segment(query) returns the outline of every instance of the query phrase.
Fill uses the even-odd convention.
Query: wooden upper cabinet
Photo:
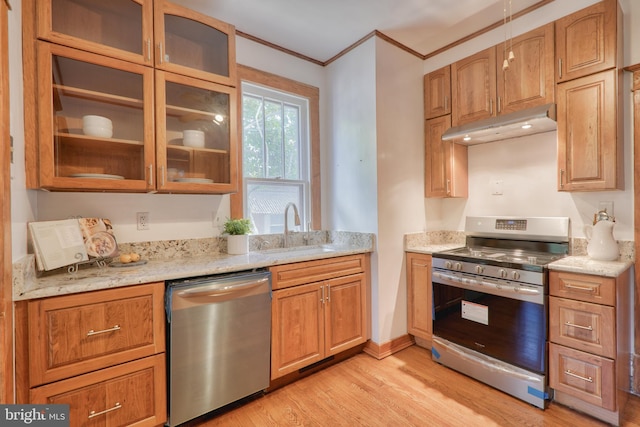
[[[46,42],[39,41],[37,46],[38,70],[38,102],[37,106],[39,151],[38,176],[39,188],[56,189],[141,191],[148,191],[153,188],[152,166],[154,161],[153,106],[153,70],[149,67]],[[109,134],[83,132],[83,119],[84,115],[96,115],[110,118],[112,127]]]
[[[452,100],[454,107],[452,111],[452,126],[456,126],[495,116],[497,111],[495,104],[496,84],[496,48],[492,47],[451,64]]]
[[[424,76],[424,111],[425,119],[429,119],[445,115],[451,113],[451,67],[447,66],[432,72]]]
[[[155,50],[155,67],[164,70],[236,87],[235,27],[229,24],[163,0],[156,0],[154,16]]]
[[[98,53],[116,58],[149,65],[153,64],[153,2],[148,0],[39,0],[36,2],[37,12],[37,34],[39,38],[56,43]]]
[[[618,74],[616,69],[607,71],[573,80],[558,85],[558,165],[559,181],[558,190],[563,191],[599,191],[624,189],[624,179],[623,156],[624,148],[618,121]]]
[[[161,192],[201,193],[212,192],[229,193],[237,190],[237,155],[236,96],[236,88],[172,73],[156,70],[155,74],[156,92],[156,133],[157,189]],[[183,139],[184,132],[189,130],[202,131],[204,136],[204,141],[201,147],[185,146]]]
[[[555,102],[554,45],[554,25],[551,23],[515,38],[507,44],[506,52],[503,45],[497,45],[497,82],[498,114],[505,114],[537,106]],[[511,49],[514,53],[516,59],[510,62],[507,71],[501,68]]]
[[[468,178],[467,174],[468,158],[468,147],[448,141],[442,141],[442,134],[451,127],[451,116],[448,115],[425,121],[425,197],[468,197]]]
[[[557,83],[566,81],[616,67],[618,62],[622,58],[617,53],[621,46],[618,42],[618,27],[621,23],[619,15],[620,11],[616,0],[605,0],[556,21],[556,47],[557,69]]]

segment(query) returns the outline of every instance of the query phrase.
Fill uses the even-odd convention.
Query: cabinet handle
[[[570,322],[565,322],[565,325],[571,327],[585,330],[592,331],[593,331],[593,327],[591,325],[587,326],[585,326],[574,324]]]
[[[490,105],[488,106],[490,107],[489,110],[491,117],[493,114],[493,99],[490,99],[489,102]]]
[[[563,188],[564,186],[564,169],[561,169],[560,172],[560,187]]]
[[[567,375],[592,383],[593,381],[592,377],[584,377],[580,375],[574,373],[570,370],[566,370],[563,372]]]
[[[592,292],[593,292],[596,290],[592,287],[582,286],[570,284],[571,283],[565,283],[565,288],[577,290]]]
[[[497,113],[500,113],[501,111],[501,97],[497,97]]]
[[[330,285],[327,285],[326,287],[327,291],[327,295],[326,300],[328,302],[330,302]]]
[[[446,194],[449,195],[450,195],[450,179],[447,179],[446,182]]]
[[[165,185],[165,168],[163,164],[160,168],[161,170],[160,177],[161,175],[161,182],[160,187],[164,187]]]
[[[162,42],[160,42],[158,44],[159,58],[159,62],[161,65],[164,61],[163,48]]]
[[[415,266],[420,267],[430,267],[430,265],[428,264],[414,264]]]
[[[558,78],[561,79],[562,77],[562,58],[559,58],[558,61]]]
[[[153,164],[151,164],[148,166],[149,172],[149,178],[148,182],[150,187],[153,187]]]
[[[444,110],[447,111],[448,111],[448,96],[445,96],[444,99]]]
[[[118,402],[116,402],[114,407],[98,412],[94,411],[91,411],[87,419],[91,419],[97,416],[102,415],[115,410],[123,408],[122,407],[122,405]]]
[[[92,329],[87,332],[87,337],[101,334],[111,332],[119,331],[121,328],[120,326],[116,324],[111,328],[96,331]]]
[[[149,39],[146,40],[147,54],[147,60],[150,61],[151,61],[151,40]]]
[[[324,286],[321,286],[322,296],[321,294],[320,302],[324,304],[324,299],[325,293]]]

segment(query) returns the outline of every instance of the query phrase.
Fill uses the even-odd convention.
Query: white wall
[[[633,175],[631,98],[629,75],[625,75],[623,82],[624,111],[620,112],[625,123],[624,138],[625,191],[564,193],[557,191],[557,133],[553,132],[506,141],[501,141],[469,147],[469,195],[468,199],[425,200],[427,229],[464,230],[464,217],[468,215],[514,215],[569,216],[571,220],[571,233],[573,237],[584,237],[584,227],[592,222],[594,213],[598,211],[600,202],[613,202],[617,224],[614,230],[614,237],[619,240],[633,240]],[[592,0],[577,0],[570,2],[553,2],[514,22],[514,36],[538,27],[596,2]],[[424,71],[429,72],[503,41],[505,31],[497,29],[424,62]],[[636,57],[635,61],[624,61],[627,65],[640,61],[639,45],[633,47],[632,42],[640,37],[639,21],[640,3],[632,0],[630,8],[624,4],[626,13],[625,22],[625,44]],[[495,179],[503,181],[503,195],[497,196],[492,195],[492,183]]]
[[[383,343],[407,333],[406,274],[403,241],[404,234],[424,227],[424,187],[423,100],[422,85],[422,60],[380,39],[376,39],[376,76],[377,184],[378,239],[377,252],[378,261],[377,294],[377,315],[372,321],[378,323],[379,335],[372,338],[376,343]]]

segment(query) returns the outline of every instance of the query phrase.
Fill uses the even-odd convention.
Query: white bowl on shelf
[[[108,128],[112,129],[112,121],[106,117],[95,115],[86,115],[82,117],[83,123],[83,127],[99,127]]]
[[[86,115],[82,117],[83,125],[83,132],[85,135],[92,136],[107,138],[111,138],[113,133],[113,128],[112,121],[106,117],[94,115]]]
[[[83,127],[83,132],[85,135],[106,138],[111,138],[113,134],[112,128],[96,126],[89,126],[87,127]]]
[[[197,130],[184,130],[183,133],[183,145],[188,147],[199,148],[203,148],[205,145],[205,136],[203,131]]]

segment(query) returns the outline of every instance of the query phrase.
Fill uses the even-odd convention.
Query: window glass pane
[[[268,178],[280,178],[284,177],[283,171],[284,167],[283,163],[282,124],[281,103],[265,101],[265,128],[267,157],[266,160],[266,170]]]
[[[298,207],[301,221],[301,227],[295,227],[293,219],[293,209],[289,209],[289,229],[292,231],[299,231],[303,230],[302,225],[306,224],[306,219],[304,215],[303,202],[305,196],[304,187],[301,183],[274,182],[253,180],[246,181],[246,208],[250,212],[249,217],[257,230],[258,234],[270,234],[283,233],[284,229],[284,211],[288,203],[293,202]]]
[[[299,108],[295,106],[285,105],[284,108],[284,140],[285,158],[284,177],[287,179],[300,179],[300,146],[299,142],[300,138],[299,133]]]
[[[264,177],[264,137],[263,105],[262,98],[245,94],[243,98],[243,170],[244,176],[256,178]]]

